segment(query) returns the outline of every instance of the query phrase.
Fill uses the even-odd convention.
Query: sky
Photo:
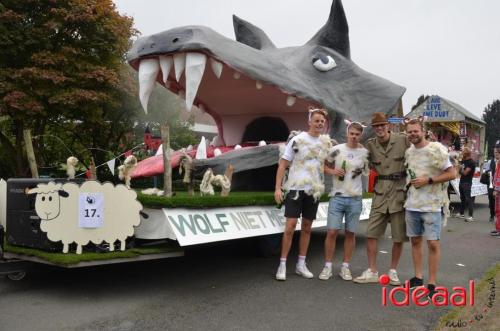
[[[480,118],[486,106],[500,97],[500,0],[344,0],[343,4],[349,26],[351,58],[361,68],[405,87],[407,91],[403,97],[404,114],[408,113],[420,95],[436,94],[459,104]],[[277,47],[299,46],[308,41],[327,21],[331,5],[331,0],[184,0],[180,1],[162,0],[113,0],[119,12],[133,17],[135,27],[144,36],[187,25],[205,25],[234,40],[232,20],[233,14],[263,29]]]

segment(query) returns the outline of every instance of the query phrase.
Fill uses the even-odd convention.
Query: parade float
[[[183,171],[190,193],[179,192],[172,198],[163,197],[155,187],[138,194],[126,186],[77,181],[73,183],[63,180],[9,180],[4,187],[2,195],[7,201],[2,223],[8,243],[2,243],[4,258],[0,271],[16,279],[25,271],[27,261],[74,267],[128,261],[177,256],[182,255],[185,246],[249,237],[267,238],[284,230],[283,209],[276,208],[273,195],[275,174],[282,147],[292,131],[307,130],[307,111],[309,107],[324,108],[329,112],[328,132],[332,139],[345,140],[345,119],[369,122],[372,112],[395,113],[400,106],[404,88],[361,69],[351,60],[347,20],[340,0],[333,0],[327,23],[303,46],[278,48],[261,29],[235,16],[233,20],[236,41],[225,37],[207,27],[197,26],[180,27],[138,39],[128,54],[128,62],[138,72],[140,87],[139,97],[145,111],[155,83],[184,98],[187,110],[195,106],[212,116],[217,126],[218,135],[210,142],[171,153],[168,168],[163,162],[165,158],[161,153],[134,164],[121,175],[127,183],[136,179],[163,174],[165,168]],[[149,241],[165,240],[174,245],[164,250],[138,253],[134,256],[119,256],[131,251],[127,245],[132,235],[134,240]],[[34,247],[20,247],[25,233],[16,233],[17,217],[23,220],[27,229],[36,227],[36,238]],[[327,200],[326,195],[320,204],[314,227],[326,226]],[[48,258],[47,254],[70,256],[76,260],[61,262]],[[361,220],[368,217],[371,199],[364,199]],[[106,253],[94,253],[104,243],[108,243]],[[220,185],[222,196],[214,195],[214,185]],[[277,249],[279,241],[273,240],[272,248]],[[118,223],[113,218],[131,220]],[[50,253],[37,254],[39,248]],[[128,216],[119,214],[122,208]],[[122,193],[113,195],[112,189]],[[55,225],[59,219],[61,230]]]

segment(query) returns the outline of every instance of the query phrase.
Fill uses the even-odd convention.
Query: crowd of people
[[[363,123],[346,121],[347,143],[336,145],[323,133],[328,114],[324,109],[309,109],[309,130],[290,139],[280,159],[276,177],[275,196],[276,203],[284,203],[286,224],[283,236],[280,262],[276,276],[277,280],[286,280],[286,264],[298,218],[302,217],[299,245],[299,255],[295,270],[297,274],[307,278],[314,278],[313,274],[307,267],[306,258],[311,232],[311,226],[316,216],[320,196],[324,191],[324,173],[333,176],[328,209],[327,230],[324,245],[325,264],[318,277],[322,280],[329,280],[333,274],[332,262],[339,231],[345,230],[343,261],[338,274],[342,279],[359,283],[378,283],[379,279],[376,259],[378,240],[383,237],[389,224],[391,228],[392,250],[390,268],[387,274],[391,285],[401,285],[397,270],[405,241],[410,241],[415,276],[409,280],[410,288],[422,287],[425,283],[422,266],[424,239],[428,248],[428,273],[427,287],[429,299],[434,297],[440,258],[440,239],[443,222],[449,214],[448,182],[456,178],[458,174],[447,149],[440,143],[428,138],[422,117],[404,120],[405,133],[392,132],[386,114],[377,112],[372,115],[371,124],[375,136],[367,141],[364,147],[360,142],[365,127]],[[362,208],[363,180],[371,168],[377,173],[366,233],[368,268],[356,277],[352,277],[350,263],[355,245],[355,235]],[[459,189],[461,198],[460,217],[473,222],[473,199],[470,194],[475,165],[470,156],[470,151],[465,149],[462,154]],[[495,149],[495,157],[488,164],[491,221],[495,220],[496,228],[490,235],[500,236],[500,143]],[[467,207],[468,217],[463,216]]]

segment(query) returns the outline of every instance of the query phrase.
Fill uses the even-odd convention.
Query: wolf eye
[[[337,65],[334,59],[329,55],[317,52],[314,56],[312,60],[313,65],[317,70],[325,72],[330,70],[336,67]]]

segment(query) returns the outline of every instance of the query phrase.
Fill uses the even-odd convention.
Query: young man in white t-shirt
[[[324,172],[333,176],[333,185],[330,194],[327,223],[327,233],[324,246],[325,252],[325,265],[319,276],[320,280],[328,280],[332,275],[332,264],[338,232],[343,229],[345,230],[344,249],[344,255],[342,264],[339,275],[345,280],[352,280],[349,264],[355,247],[355,232],[358,224],[362,209],[362,177],[368,175],[369,171],[368,154],[368,150],[359,144],[363,131],[363,126],[359,122],[347,122],[347,143],[334,146],[331,153],[335,156],[334,168],[330,168],[326,163]],[[345,217],[345,223],[342,222]]]
[[[316,217],[319,199],[324,191],[323,168],[323,163],[331,147],[331,141],[329,135],[322,135],[327,119],[327,112],[322,109],[311,109],[309,115],[309,131],[301,133],[291,139],[287,144],[284,152],[279,162],[276,178],[275,193],[275,201],[279,204],[283,203],[282,184],[286,169],[290,166],[288,177],[283,187],[287,193],[284,202],[286,223],[283,235],[280,263],[276,276],[277,280],[286,280],[286,261],[291,245],[298,218],[302,216],[301,227],[301,232],[299,244],[299,256],[295,271],[300,275],[306,278],[313,278],[313,274],[307,268],[305,261],[310,239],[312,222]]]
[[[434,296],[440,257],[440,243],[441,225],[443,216],[442,210],[447,192],[442,184],[456,177],[455,169],[450,161],[447,149],[438,142],[430,142],[425,139],[425,131],[423,125],[423,118],[418,118],[406,122],[406,131],[412,145],[406,152],[405,156],[409,175],[407,179],[409,187],[405,204],[406,227],[407,235],[411,240],[413,260],[415,275],[410,281],[410,288],[423,286],[422,260],[423,256],[423,235],[427,240],[428,251],[429,277],[427,289],[430,300]]]

